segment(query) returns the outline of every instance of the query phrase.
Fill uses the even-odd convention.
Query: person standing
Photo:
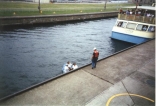
[[[118,13],[123,14],[123,11],[120,7],[120,12]]]
[[[92,49],[94,50],[92,57],[92,69],[95,68],[96,68],[96,64],[99,56],[99,53],[96,48]]]

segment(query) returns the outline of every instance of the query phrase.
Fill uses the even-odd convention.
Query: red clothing
[[[93,52],[93,58],[98,58],[99,54],[99,52],[97,50]]]
[[[123,13],[123,11],[124,10],[120,9],[120,13]]]

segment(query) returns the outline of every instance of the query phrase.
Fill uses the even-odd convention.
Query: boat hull
[[[151,39],[149,38],[145,38],[131,35],[121,33],[112,31],[112,35],[111,38],[123,41],[136,44],[139,44],[147,41]]]

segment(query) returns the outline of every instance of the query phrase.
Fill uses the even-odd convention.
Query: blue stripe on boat
[[[144,38],[131,35],[120,33],[112,31],[112,35],[111,38],[123,41],[136,44],[139,44],[149,40],[148,38]]]

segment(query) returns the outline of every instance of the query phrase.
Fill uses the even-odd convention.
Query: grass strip
[[[38,4],[36,3],[18,2],[0,2],[0,17],[11,16],[26,16],[43,15],[54,15],[59,14],[57,15],[64,14],[71,14],[88,13],[100,12],[104,12],[119,11],[116,9],[118,9],[124,6],[131,6],[132,4],[125,3],[121,4],[107,4],[107,8],[108,9],[104,10],[104,4],[100,3],[96,4],[90,3],[91,4],[74,3],[76,4],[70,3],[66,4],[64,3],[56,4],[51,3],[41,4],[41,13],[39,13],[38,6]]]

